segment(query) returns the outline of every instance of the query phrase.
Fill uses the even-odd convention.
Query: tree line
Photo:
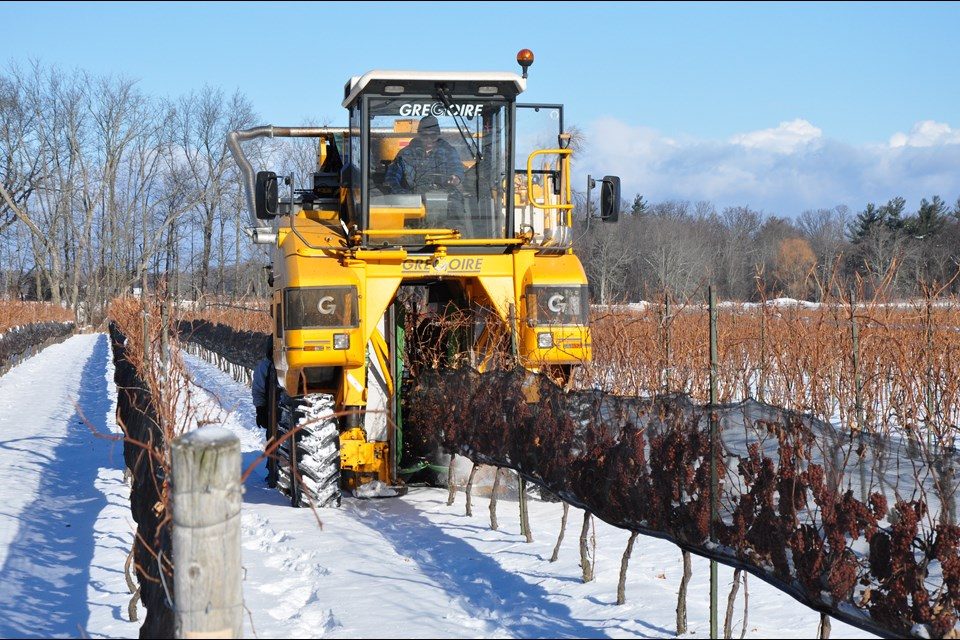
[[[248,220],[239,172],[224,143],[227,132],[255,125],[259,119],[246,95],[208,86],[174,97],[149,96],[131,79],[32,63],[0,69],[0,298],[53,301],[75,310],[80,321],[99,319],[109,299],[139,287],[166,286],[177,299],[197,300],[207,296],[263,296],[267,290],[262,267],[270,260],[265,251],[244,237]],[[652,204],[639,195],[624,204],[625,214],[618,225],[586,224],[581,193],[576,249],[586,265],[595,301],[641,300],[663,291],[685,298],[712,281],[723,298],[746,300],[780,295],[817,300],[857,280],[905,297],[934,286],[957,292],[956,272],[960,264],[960,199],[952,207],[936,195],[911,212],[902,197],[852,213],[844,206],[803,212],[796,220],[739,206],[718,210],[709,202],[664,201]],[[285,141],[263,140],[246,147],[254,165],[307,177],[313,170],[317,153],[307,140]]]
[[[140,287],[165,286],[179,299],[196,299],[203,295],[264,295],[266,286],[262,268],[268,258],[244,236],[249,221],[237,168],[224,143],[228,131],[253,126],[258,119],[248,98],[238,91],[231,94],[209,86],[172,98],[146,95],[132,79],[72,71],[33,63],[24,66],[10,65],[0,76],[0,297],[51,301],[74,309],[80,319],[99,317],[109,299]],[[268,142],[247,149],[255,162],[269,155],[279,165],[297,164],[303,154]]]
[[[764,213],[743,205],[718,209],[711,203],[670,200],[651,204],[639,193],[632,202],[624,201],[620,223],[613,225],[592,221],[588,225],[582,202],[577,250],[586,267],[595,303],[648,300],[665,292],[681,299],[690,298],[712,283],[722,299],[749,301],[785,296],[814,302],[845,293],[852,287],[896,299],[932,293],[956,294],[960,289],[960,198],[951,206],[938,195],[922,199],[916,211],[910,211],[904,198],[896,197],[883,204],[869,203],[855,214],[846,205],[804,211],[795,219]]]

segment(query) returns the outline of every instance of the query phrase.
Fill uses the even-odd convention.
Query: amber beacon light
[[[519,51],[516,58],[518,64],[523,68],[522,78],[527,79],[528,69],[534,62],[534,53],[529,49],[526,48]]]

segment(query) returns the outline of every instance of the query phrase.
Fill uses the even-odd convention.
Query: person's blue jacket
[[[455,175],[462,183],[464,176],[464,171],[459,155],[452,145],[440,138],[431,154],[427,154],[422,140],[418,137],[413,139],[408,146],[401,150],[387,169],[384,184],[393,193],[421,193],[436,188],[448,188],[448,180]]]
[[[270,367],[272,363],[270,359],[264,358],[257,363],[253,373],[252,384],[252,396],[254,407],[262,407],[266,406],[268,401],[266,385]]]

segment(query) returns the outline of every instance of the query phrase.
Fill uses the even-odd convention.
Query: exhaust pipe
[[[259,245],[276,245],[278,239],[278,235],[277,231],[270,227],[256,227],[251,232],[251,238],[253,243]]]
[[[256,178],[254,169],[242,149],[242,143],[251,140],[264,137],[285,137],[296,138],[309,137],[318,138],[328,135],[349,133],[349,129],[342,127],[278,127],[271,125],[267,125],[244,130],[230,132],[227,136],[226,144],[241,171],[247,205],[254,227],[260,223],[257,218],[254,201],[255,185]]]

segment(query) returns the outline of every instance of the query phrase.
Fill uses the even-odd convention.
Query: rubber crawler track
[[[291,424],[300,427],[293,437],[284,442],[279,449],[280,462],[277,485],[281,492],[290,496],[294,506],[334,507],[339,506],[341,498],[340,483],[340,462],[338,421],[333,415],[335,408],[334,397],[328,394],[312,394],[292,399],[283,409],[278,426],[278,436],[282,437],[291,430]],[[291,450],[295,450],[297,477],[291,478]]]

